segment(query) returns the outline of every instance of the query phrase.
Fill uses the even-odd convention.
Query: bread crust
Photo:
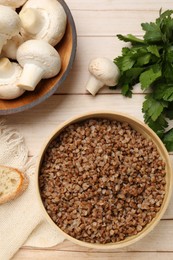
[[[20,183],[16,189],[15,192],[13,192],[10,194],[4,196],[4,198],[2,195],[2,199],[0,196],[0,205],[8,202],[15,199],[23,194],[23,192],[27,189],[29,182],[29,181],[26,175],[22,172],[15,168],[10,167],[2,165],[0,165],[0,169],[8,170],[9,172],[9,170],[14,172],[19,175],[20,179]]]

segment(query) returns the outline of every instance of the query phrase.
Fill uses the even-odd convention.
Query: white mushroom
[[[9,40],[7,42],[3,47],[2,51],[2,55],[3,55],[8,58],[16,60],[14,59],[16,59],[16,55],[18,47],[23,43],[23,39],[19,34],[13,37]]]
[[[23,67],[23,71],[18,83],[18,86],[26,90],[33,91],[42,78],[49,78],[53,77],[58,74],[61,68],[61,62],[60,57],[57,51],[48,43],[42,40],[30,40],[25,42],[18,48],[17,53],[17,60],[22,67]]]
[[[14,9],[18,8],[24,4],[27,0],[0,0],[0,5],[3,5],[11,7]]]
[[[19,17],[17,13],[9,7],[1,5],[0,6],[0,53],[1,53],[3,45],[6,44],[7,40],[11,39],[11,38],[19,33],[21,26],[20,18]]]
[[[5,99],[7,100],[14,99],[22,95],[25,91],[17,86],[17,82],[22,72],[22,68],[16,63],[12,63],[6,58],[0,58],[0,99]]]
[[[21,31],[22,34],[25,39],[42,39],[48,42],[53,46],[55,46],[62,38],[65,32],[67,20],[66,14],[61,4],[56,0],[28,0],[24,6],[19,14],[22,24],[23,29]]]
[[[86,86],[86,88],[94,97],[99,90],[101,88],[105,85],[108,86],[115,86],[117,83],[119,75],[119,71],[117,66],[112,61],[107,58],[98,58],[91,60],[91,61],[88,68],[90,73],[91,74]]]

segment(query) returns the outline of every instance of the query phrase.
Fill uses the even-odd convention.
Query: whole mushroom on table
[[[104,85],[109,86],[115,86],[117,83],[119,75],[119,70],[117,66],[109,59],[104,57],[100,57],[98,58],[92,59],[89,64],[88,69],[90,73],[90,76],[86,86],[86,88],[94,97],[96,94]]]
[[[50,78],[55,76],[61,71],[61,59],[57,50],[53,47],[61,41],[65,33],[67,22],[67,16],[61,4],[56,0],[44,0],[40,1],[34,0],[21,0],[17,1],[11,0],[3,1],[5,0],[0,0],[0,55],[0,99],[15,99],[22,95],[26,90],[33,91],[36,87],[42,78]],[[20,7],[20,13],[18,13],[14,10]],[[12,62],[8,60],[12,58]]]

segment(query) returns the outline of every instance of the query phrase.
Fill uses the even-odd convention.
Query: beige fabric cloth
[[[13,201],[0,206],[0,260],[9,260],[18,250],[24,243],[26,246],[45,247],[49,247],[54,246],[64,240],[61,234],[58,234],[56,230],[45,220],[36,197],[35,182],[35,178],[34,174],[35,168],[35,159],[29,160],[28,162],[28,151],[23,138],[18,131],[6,127],[3,121],[0,121],[0,164],[15,167],[26,173],[29,179],[29,185],[28,189],[24,192],[22,196]]]

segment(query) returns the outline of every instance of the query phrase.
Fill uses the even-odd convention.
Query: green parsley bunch
[[[168,151],[173,151],[173,128],[166,132],[166,128],[168,127],[168,119],[173,119],[173,18],[170,16],[173,14],[173,10],[168,10],[159,14],[159,18],[154,22],[141,24],[142,28],[145,32],[145,33],[142,39],[136,37],[130,34],[126,36],[120,35],[116,35],[120,40],[131,43],[131,47],[124,47],[122,50],[122,55],[114,59],[114,62],[118,67],[120,71],[120,76],[118,85],[121,89],[123,95],[126,96],[131,97],[133,88],[135,84],[140,82],[141,86],[141,89],[145,91],[146,89],[151,88],[151,92],[145,96],[145,100],[142,109],[144,116],[145,123],[149,125],[163,141]]]

